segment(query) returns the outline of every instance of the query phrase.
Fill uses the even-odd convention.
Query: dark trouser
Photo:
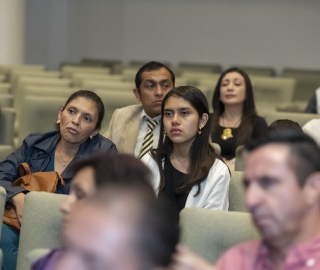
[[[18,249],[19,243],[19,234],[10,227],[4,224],[2,224],[2,228],[1,239],[0,248],[2,249],[3,255],[3,261],[1,269],[4,270],[16,270],[17,258]]]

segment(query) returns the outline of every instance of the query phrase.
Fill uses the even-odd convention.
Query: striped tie
[[[147,119],[147,121],[148,129],[141,148],[140,153],[138,157],[141,158],[149,151],[153,148],[153,131],[156,126],[158,123],[158,121],[154,120]]]

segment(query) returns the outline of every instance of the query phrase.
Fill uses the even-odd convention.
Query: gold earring
[[[202,131],[200,127],[199,126],[198,133],[200,136],[202,132]]]
[[[56,122],[56,124],[60,124],[60,120],[59,118]]]
[[[92,139],[93,137],[93,135],[90,135],[89,138]]]

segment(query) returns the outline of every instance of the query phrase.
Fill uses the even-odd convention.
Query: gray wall
[[[320,69],[320,1],[316,0],[198,0],[41,0],[27,0],[26,37],[26,62],[30,64],[45,64],[51,69],[57,69],[61,61],[79,61],[82,57],[122,59],[125,63],[130,60],[157,60],[168,61],[176,64],[182,61],[190,61],[222,64],[224,68],[234,64],[273,67],[280,71],[283,67],[314,68]]]

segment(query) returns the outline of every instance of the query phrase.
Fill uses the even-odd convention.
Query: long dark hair
[[[255,107],[253,91],[252,85],[249,77],[247,73],[243,70],[239,68],[235,67],[231,67],[223,72],[220,76],[215,89],[212,101],[212,106],[214,111],[212,119],[212,136],[217,129],[218,128],[220,116],[223,114],[225,108],[224,104],[220,100],[220,89],[222,80],[226,74],[232,72],[236,72],[240,74],[244,78],[246,90],[245,100],[243,104],[242,117],[236,142],[237,146],[244,144],[251,137],[252,133],[252,124],[253,118],[257,116]]]
[[[201,134],[197,134],[195,139],[192,144],[189,151],[189,166],[188,173],[183,180],[180,186],[176,190],[177,193],[189,192],[195,184],[198,186],[198,190],[195,196],[199,194],[201,190],[200,184],[206,179],[210,169],[218,156],[209,142],[210,132],[210,117],[203,128]],[[190,103],[193,108],[195,108],[200,118],[204,113],[209,115],[208,103],[203,93],[195,87],[191,86],[180,86],[175,88],[167,94],[162,103],[161,110],[162,117],[160,127],[160,136],[158,146],[158,148],[153,150],[151,153],[153,157],[156,161],[160,172],[160,179],[159,190],[163,189],[165,183],[165,179],[162,164],[164,158],[169,157],[173,149],[173,143],[168,136],[164,136],[163,114],[166,102],[171,97],[179,97]]]

